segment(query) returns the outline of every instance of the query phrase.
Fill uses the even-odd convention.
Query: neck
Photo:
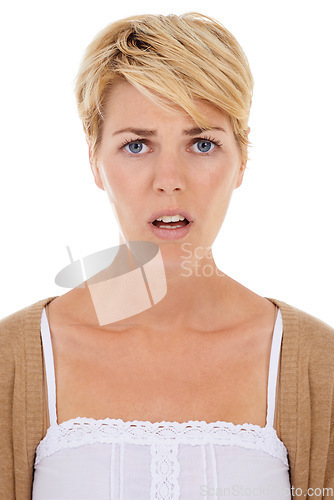
[[[87,283],[98,319],[101,326],[117,322],[117,326],[127,328],[144,328],[148,330],[159,328],[160,332],[183,328],[197,330],[208,329],[217,323],[222,314],[222,304],[228,298],[227,285],[231,280],[217,268],[211,250],[206,252],[192,251],[189,243],[180,250],[180,246],[166,246],[156,247],[149,241],[147,247],[140,245],[129,245],[130,250],[123,244],[110,267],[90,279]]]

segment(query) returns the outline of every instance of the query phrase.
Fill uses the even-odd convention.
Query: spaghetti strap
[[[266,426],[273,427],[274,419],[275,407],[276,389],[278,370],[279,359],[281,348],[281,343],[283,331],[283,324],[281,312],[279,308],[278,309],[272,340],[269,368],[268,382],[267,397],[267,415]]]
[[[267,395],[267,409],[266,426],[273,427],[275,407],[277,377],[279,360],[283,330],[283,325],[281,312],[279,308],[278,310],[272,340],[269,368]],[[48,404],[50,425],[57,425],[56,396],[56,388],[54,362],[50,331],[45,309],[43,308],[41,319],[41,334],[44,354],[46,373],[48,397]]]
[[[44,307],[42,312],[41,321],[41,333],[43,348],[45,364],[47,386],[48,398],[48,405],[49,413],[50,425],[57,425],[56,398],[56,388],[55,377],[54,362],[50,331],[47,317],[45,307]]]

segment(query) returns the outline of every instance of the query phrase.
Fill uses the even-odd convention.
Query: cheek
[[[230,187],[233,182],[235,175],[236,171],[236,167],[233,161],[229,161],[225,160],[216,165],[212,170],[208,170],[201,176],[199,184],[204,187],[210,192],[214,193],[218,191],[229,191]]]
[[[101,157],[98,164],[101,176],[103,183],[107,185],[108,191],[112,192],[114,196],[117,196],[117,193],[125,189],[126,180],[122,174],[121,169],[117,165],[115,161],[105,160]]]
[[[112,168],[107,172],[109,196],[110,201],[111,200],[120,216],[121,218],[123,213],[127,220],[131,214],[131,218],[140,212],[139,208],[142,206],[143,198],[142,191],[138,182],[135,182],[135,179],[123,174],[117,169]]]
[[[235,164],[232,162],[229,164],[225,163],[208,177],[206,177],[200,185],[200,191],[205,197],[213,208],[214,211],[216,206],[222,207],[228,204],[235,186],[237,175],[237,169]]]

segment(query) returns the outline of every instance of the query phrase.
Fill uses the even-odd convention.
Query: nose
[[[177,155],[165,152],[160,154],[155,163],[154,168],[154,172],[153,189],[157,192],[164,192],[167,194],[171,194],[177,191],[181,191],[185,189],[185,174],[183,162]]]

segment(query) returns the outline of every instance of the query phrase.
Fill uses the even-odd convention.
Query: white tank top
[[[291,499],[289,469],[287,449],[273,428],[277,374],[283,329],[281,311],[277,315],[272,339],[267,394],[267,414],[265,428],[249,423],[242,424],[220,421],[209,423],[202,421],[174,422],[126,421],[110,418],[97,420],[92,418],[79,417],[57,424],[55,375],[50,330],[44,308],[41,319],[41,332],[46,370],[50,425],[44,438],[37,447],[34,468],[32,500],[194,500],[203,498],[236,497],[260,497],[270,500]]]

